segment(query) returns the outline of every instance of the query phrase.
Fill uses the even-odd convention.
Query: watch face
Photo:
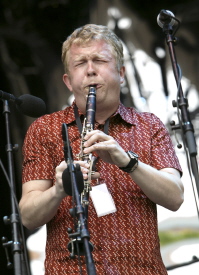
[[[127,152],[130,158],[136,158],[137,160],[138,156],[136,153],[135,153],[131,151],[129,151]]]

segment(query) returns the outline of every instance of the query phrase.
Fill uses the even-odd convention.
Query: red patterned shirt
[[[100,158],[97,163],[97,169],[100,173],[100,184],[105,182],[114,200],[117,210],[116,212],[98,218],[91,202],[88,208],[88,227],[91,242],[94,246],[93,255],[97,275],[143,275],[163,275],[167,274],[161,258],[158,235],[156,206],[142,191],[129,175],[114,165],[105,163]],[[39,118],[29,127],[24,144],[23,182],[42,179],[55,179],[55,168],[64,160],[62,134],[61,136],[62,123],[67,123],[70,142],[74,156],[80,152],[80,134],[75,119],[73,105],[64,110]],[[169,167],[181,170],[168,132],[163,124],[153,113],[140,113],[133,109],[120,104],[117,111],[110,119],[108,134],[118,142],[125,151],[130,150],[136,152],[139,156],[139,160],[158,169]],[[47,225],[47,236],[45,270],[45,275],[80,274],[77,259],[70,259],[67,247],[69,241],[67,229],[73,227],[73,221],[69,213],[72,203],[70,196],[66,196],[61,203],[55,216]],[[87,274],[84,257],[81,257],[83,274]],[[95,123],[95,129],[103,130],[103,126]],[[95,185],[96,181],[91,182]]]

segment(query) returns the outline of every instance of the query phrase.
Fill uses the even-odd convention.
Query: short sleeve
[[[158,170],[164,168],[168,167],[177,169],[182,175],[182,170],[177,156],[174,147],[169,133],[165,126],[159,118],[152,114],[151,113],[152,123],[152,145],[151,149],[152,159],[153,161],[152,166],[156,167]]]
[[[54,179],[54,172],[53,157],[51,153],[50,145],[47,138],[48,134],[46,124],[42,118],[37,119],[29,128],[26,135],[23,146],[23,157],[24,155],[22,174],[22,183],[32,180],[45,179]]]

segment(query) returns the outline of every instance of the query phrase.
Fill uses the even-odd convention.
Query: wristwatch
[[[137,168],[138,164],[138,155],[135,153],[131,151],[128,151],[126,152],[129,157],[130,157],[130,161],[126,167],[118,167],[123,171],[129,173],[131,173]]]

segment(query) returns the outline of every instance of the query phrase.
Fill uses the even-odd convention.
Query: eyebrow
[[[98,53],[95,53],[90,56],[88,57],[94,58],[98,58],[102,59],[111,60],[112,58],[111,56],[107,56],[106,54],[106,56]],[[88,55],[79,55],[79,57],[78,55],[76,59],[75,57],[74,63],[76,63],[83,60],[87,59]]]

